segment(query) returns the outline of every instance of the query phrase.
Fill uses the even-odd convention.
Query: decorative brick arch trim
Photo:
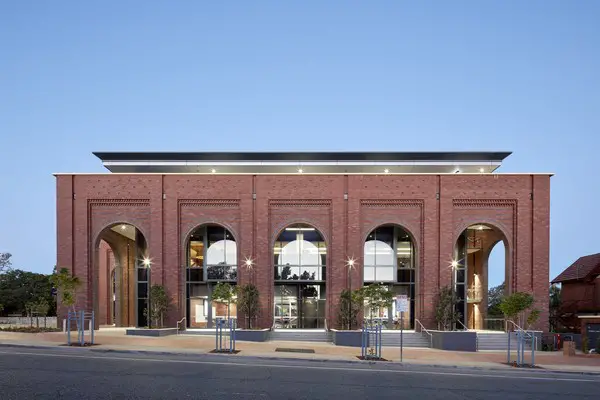
[[[453,209],[459,209],[463,210],[468,209],[509,209],[511,216],[510,222],[512,226],[509,227],[498,218],[486,216],[478,216],[471,218],[464,218],[459,221],[454,221],[454,225],[452,235],[452,245],[454,249],[459,236],[470,226],[479,224],[488,226],[500,232],[505,246],[507,250],[508,257],[505,261],[510,263],[509,266],[510,277],[505,275],[505,280],[510,279],[510,285],[506,285],[509,293],[516,287],[516,262],[517,256],[516,252],[517,224],[517,215],[518,201],[515,199],[453,199]]]
[[[144,224],[139,224],[130,220],[127,218],[120,218],[108,223],[103,225],[102,229],[99,229],[91,243],[92,243],[93,249],[97,248],[104,232],[113,227],[119,225],[130,225],[132,226],[142,233],[143,237],[149,245],[149,235],[146,233],[145,228],[140,227]]]

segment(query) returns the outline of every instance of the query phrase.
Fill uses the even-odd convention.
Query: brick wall
[[[255,281],[260,291],[263,311],[259,320],[260,326],[269,327],[272,323],[273,286],[272,245],[279,232],[289,224],[301,222],[311,224],[321,231],[328,245],[327,286],[329,327],[335,324],[339,294],[349,284],[344,262],[348,256],[355,256],[362,266],[363,244],[367,234],[378,225],[393,223],[403,226],[415,240],[418,273],[417,282],[416,317],[429,327],[435,326],[434,305],[438,287],[450,284],[450,262],[457,236],[470,224],[483,223],[496,227],[506,235],[509,251],[510,288],[534,293],[542,313],[538,328],[547,329],[548,296],[549,210],[549,176],[515,175],[349,175],[289,175],[130,175],[101,174],[97,175],[58,175],[57,180],[57,265],[70,268],[85,284],[79,296],[80,303],[90,310],[96,306],[98,263],[94,256],[101,230],[115,223],[129,223],[137,227],[146,237],[152,264],[152,283],[164,283],[172,299],[172,307],[167,323],[172,326],[185,315],[184,270],[186,241],[192,229],[204,223],[216,223],[227,227],[236,238],[240,261],[249,256],[256,261],[252,276],[240,267],[239,282]],[[353,288],[362,280],[362,269],[356,268],[352,276]]]

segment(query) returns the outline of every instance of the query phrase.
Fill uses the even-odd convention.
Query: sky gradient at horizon
[[[117,2],[2,2],[0,8],[0,163],[3,193],[0,197],[0,251],[12,252],[15,268],[50,273],[56,258],[55,172],[105,172],[92,151],[432,151],[508,150],[513,152],[499,172],[555,172],[551,185],[551,279],[581,255],[600,252],[598,200],[600,193],[598,157],[600,118],[600,1],[506,1],[406,2],[402,1],[332,2],[235,1],[218,3],[141,1]],[[490,265],[491,284],[501,283],[504,272],[495,254]]]

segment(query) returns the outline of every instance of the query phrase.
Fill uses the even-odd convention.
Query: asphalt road
[[[359,364],[337,362],[269,360],[238,356],[145,354],[109,352],[70,348],[59,349],[14,348],[0,346],[0,395],[1,399],[206,399],[332,399],[336,400],[417,398],[422,399],[560,399],[568,398],[599,399],[600,375],[558,374],[540,371],[496,371],[480,369],[439,368],[385,363]]]

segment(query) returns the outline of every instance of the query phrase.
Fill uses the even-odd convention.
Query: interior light
[[[142,260],[142,262],[145,267],[149,267],[151,263],[150,259],[146,257]]]
[[[121,230],[125,230],[126,229],[126,225],[121,225]]]
[[[480,173],[484,173],[485,171],[485,169],[484,168],[480,168],[479,171]]]
[[[216,169],[212,168],[214,169],[211,169],[211,173],[216,173]]]
[[[478,229],[479,230],[483,230],[484,228],[481,224]]]
[[[456,260],[453,260],[451,263],[452,268],[457,268],[459,264],[458,263]]]
[[[385,174],[389,173],[389,169],[386,168],[384,171],[384,173],[387,173]]]
[[[299,168],[298,171],[298,173],[303,173],[303,169],[301,168]]]

